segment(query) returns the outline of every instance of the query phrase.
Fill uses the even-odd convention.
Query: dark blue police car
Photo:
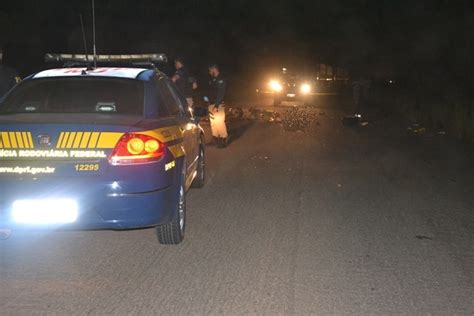
[[[205,173],[204,134],[186,101],[166,75],[155,69],[136,67],[72,67],[45,70],[28,77],[7,94],[0,106],[0,228],[21,229],[52,228],[69,229],[126,229],[156,227],[159,241],[164,244],[177,244],[183,240],[186,222],[186,193],[190,187],[203,187]]]

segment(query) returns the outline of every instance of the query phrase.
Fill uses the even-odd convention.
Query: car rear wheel
[[[184,181],[180,181],[182,182],[180,186],[178,202],[176,208],[176,219],[169,223],[157,226],[157,237],[160,243],[166,245],[175,245],[180,243],[184,238],[186,214],[186,194],[184,186]]]
[[[280,105],[282,101],[280,97],[275,96],[274,99],[274,106],[278,106]]]
[[[201,145],[200,148],[198,163],[197,169],[197,173],[195,179],[194,179],[192,184],[192,188],[200,188],[204,187],[205,181],[205,157],[203,145]]]

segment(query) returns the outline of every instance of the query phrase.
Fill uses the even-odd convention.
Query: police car
[[[178,244],[183,240],[186,222],[186,193],[190,187],[203,187],[205,174],[204,134],[192,112],[187,108],[186,101],[166,75],[155,69],[135,67],[72,67],[45,70],[28,77],[6,95],[0,106],[0,228],[19,229],[53,228],[66,229],[127,229],[156,227],[158,239],[162,244]],[[162,55],[118,56],[117,60],[165,59]],[[82,59],[85,57],[57,55],[58,59]],[[107,56],[106,60],[114,60],[114,56]]]

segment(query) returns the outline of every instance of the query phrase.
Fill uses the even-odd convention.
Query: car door
[[[185,160],[187,168],[187,174],[188,182],[197,165],[195,142],[194,135],[193,121],[185,112],[185,108],[187,107],[180,98],[179,95],[171,81],[167,79],[162,79],[157,81],[159,98],[161,99],[161,103],[166,107],[167,113],[169,116],[173,117],[173,119],[179,127],[183,135],[183,146],[185,154]]]
[[[199,154],[199,130],[195,120],[194,120],[191,109],[189,109],[185,98],[176,88],[171,82],[170,85],[171,91],[179,107],[183,110],[183,114],[180,118],[180,122],[185,135],[186,149],[187,155],[189,158],[188,163],[191,173],[195,171],[197,166],[197,162]]]

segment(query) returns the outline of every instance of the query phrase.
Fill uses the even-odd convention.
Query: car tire
[[[198,161],[198,165],[196,170],[197,172],[196,176],[192,183],[191,187],[194,188],[200,188],[204,187],[205,183],[205,155],[204,146],[200,144],[200,149]]]
[[[176,219],[169,223],[157,226],[156,231],[157,237],[160,244],[167,245],[175,245],[181,243],[184,238],[186,219],[186,193],[184,185],[185,180],[181,180],[179,191],[179,195],[178,202],[176,208]]]
[[[277,97],[274,97],[274,106],[278,106],[280,105],[282,101],[281,98]]]

